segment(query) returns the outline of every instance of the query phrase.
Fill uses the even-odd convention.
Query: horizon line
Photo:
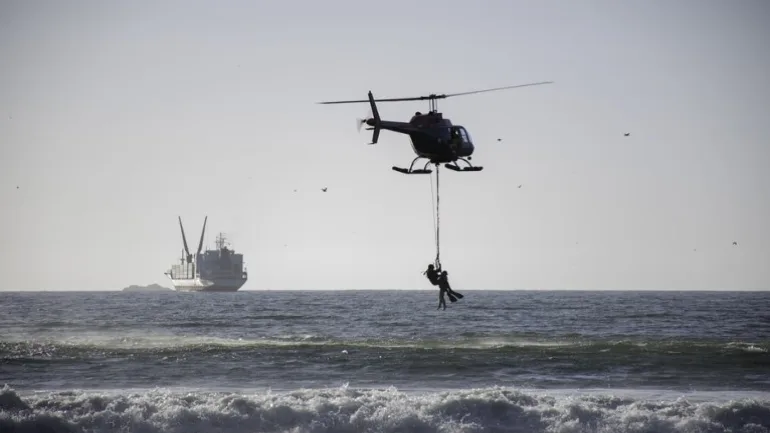
[[[366,291],[406,291],[413,292],[424,291],[437,292],[438,288],[410,288],[406,289],[390,288],[376,288],[370,289],[358,288],[319,289],[297,288],[263,289],[246,289],[233,292],[195,292],[179,291],[169,288],[164,288],[168,290],[145,290],[127,291],[123,289],[98,289],[94,290],[82,289],[37,289],[15,290],[4,290],[0,289],[0,293],[52,292],[77,292],[98,293],[111,292],[148,293],[209,293],[270,292],[295,292],[299,291],[310,292]],[[479,289],[465,288],[461,291],[480,292],[506,292],[513,291],[540,292],[561,291],[584,292],[755,292],[770,291],[770,288],[752,288],[731,289],[719,288],[694,288],[690,289],[674,288],[638,288],[628,289],[578,288],[524,288],[502,289]]]

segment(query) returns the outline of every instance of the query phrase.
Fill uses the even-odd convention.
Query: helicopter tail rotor
[[[373,117],[372,112],[370,109],[366,117],[362,118],[357,118],[356,120],[356,124],[357,130],[360,134],[360,131],[363,125],[367,123],[367,121]]]

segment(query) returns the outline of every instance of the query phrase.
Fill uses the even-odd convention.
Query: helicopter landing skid
[[[421,159],[421,157],[418,157],[413,160],[408,169],[394,166],[391,168],[395,171],[405,174],[429,174],[433,172],[427,168],[430,162],[426,163],[423,169],[413,169],[414,165],[417,160]]]
[[[428,174],[432,173],[432,171],[428,169],[407,169],[399,167],[393,166],[392,169],[401,173],[408,174]]]
[[[452,164],[445,164],[445,167],[454,171],[461,172],[477,172],[483,170],[483,167],[479,166],[473,166],[470,162],[463,158],[458,158],[458,160],[462,160],[464,162],[469,166],[465,167],[459,167],[456,163]]]

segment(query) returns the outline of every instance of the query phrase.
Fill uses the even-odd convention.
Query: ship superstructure
[[[216,249],[202,251],[207,219],[205,218],[197,251],[195,255],[191,254],[188,247],[181,217],[178,217],[182,236],[184,251],[179,264],[174,264],[165,274],[170,278],[175,291],[226,292],[236,292],[247,282],[247,272],[244,265],[242,254],[236,254],[233,249],[228,248],[224,234],[220,233],[216,239]]]

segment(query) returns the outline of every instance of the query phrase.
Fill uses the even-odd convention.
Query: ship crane
[[[207,215],[204,220],[203,228],[202,230],[198,248],[194,259],[192,254],[190,254],[182,222],[180,217],[178,217],[182,236],[184,249],[186,256],[186,263],[192,265],[192,276],[195,277],[195,266],[198,257],[201,253],[203,245],[205,231],[207,220]]]

